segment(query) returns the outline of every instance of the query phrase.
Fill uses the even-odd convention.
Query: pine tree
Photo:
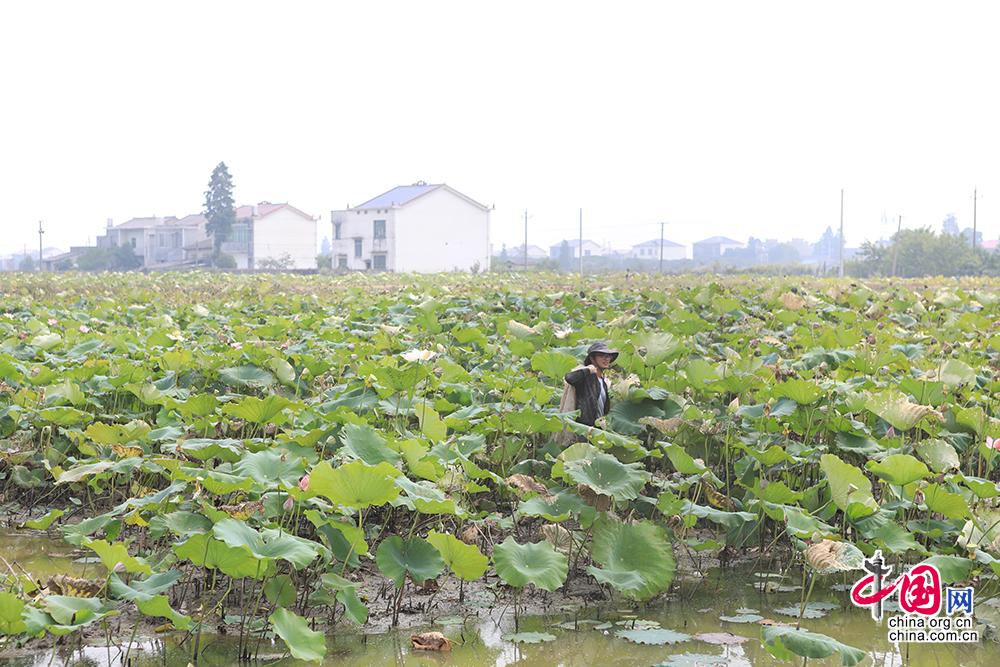
[[[228,238],[236,216],[232,191],[233,187],[232,179],[224,162],[220,162],[215,168],[212,173],[208,189],[205,193],[205,201],[204,214],[207,220],[206,231],[213,239],[214,245],[214,253],[213,258],[217,258],[221,251],[221,244]]]

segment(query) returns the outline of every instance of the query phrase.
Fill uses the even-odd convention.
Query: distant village
[[[745,242],[722,236],[711,236],[686,246],[668,239],[654,238],[626,248],[609,247],[587,239],[566,239],[545,248],[532,244],[496,247],[490,237],[490,208],[445,184],[417,183],[395,187],[360,204],[331,211],[328,231],[317,249],[320,217],[303,211],[288,203],[263,202],[236,207],[234,223],[223,240],[214,239],[207,229],[207,219],[202,213],[160,217],[138,217],[116,224],[109,219],[93,245],[72,247],[65,251],[55,247],[31,248],[0,258],[0,271],[184,270],[211,266],[232,271],[359,271],[424,272],[538,269],[576,270],[582,260],[588,270],[681,271],[707,267],[798,266],[824,275],[841,260],[841,239],[829,226],[815,242],[800,238],[788,240],[750,238]],[[971,238],[972,229],[959,230],[954,216],[947,216],[940,233]],[[995,252],[999,242],[976,235],[978,247]],[[847,262],[859,254],[859,247],[844,247],[843,259]]]

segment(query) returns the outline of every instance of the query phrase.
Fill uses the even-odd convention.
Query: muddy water
[[[720,615],[732,616],[757,610],[762,617],[794,623],[795,619],[776,611],[799,602],[801,590],[760,592],[762,578],[748,570],[711,570],[703,580],[683,579],[672,599],[642,608],[613,606],[549,616],[520,618],[517,629],[522,632],[546,632],[556,636],[555,640],[537,644],[517,644],[502,638],[515,630],[512,614],[430,620],[415,631],[439,630],[455,642],[452,652],[441,654],[411,650],[409,639],[411,630],[366,636],[342,626],[328,636],[328,653],[324,664],[364,667],[385,665],[470,666],[492,665],[617,667],[654,665],[676,658],[688,657],[687,665],[725,664],[739,666],[784,665],[761,648],[760,625],[720,621]],[[816,585],[810,601],[839,605],[822,618],[804,620],[802,626],[870,652],[862,665],[932,667],[994,667],[1000,664],[1000,645],[988,639],[976,644],[889,644],[885,626],[875,625],[867,611],[851,608],[846,592],[830,588],[830,584],[845,583],[831,578]],[[72,650],[68,648],[30,652],[6,651],[0,660],[2,667],[35,667],[84,665],[120,667],[123,657],[121,649],[93,646]],[[0,552],[15,555],[26,568],[55,573],[72,568],[80,575],[83,565],[75,562],[58,541],[30,536],[2,537]],[[190,644],[181,644],[183,633],[140,642],[132,648],[130,667],[185,667],[191,659]],[[690,640],[667,646],[637,645],[614,635],[635,620],[656,621],[664,628],[692,636]],[[203,636],[199,665],[235,665],[236,643],[232,636]],[[261,665],[292,665],[298,662],[284,656],[283,644],[264,641],[258,655]],[[698,633],[730,633],[750,639],[740,645],[721,646],[692,638]],[[995,625],[1000,619],[997,606],[978,604],[977,617]],[[837,656],[824,660],[809,660],[810,665],[840,665]],[[795,587],[800,581],[769,579],[774,584]],[[573,630],[569,625],[582,619],[593,619]],[[611,625],[594,629],[597,622]]]
[[[62,574],[77,577],[90,577],[103,576],[106,572],[93,552],[86,550],[78,550],[63,541],[55,534],[27,530],[23,531],[0,531],[0,555],[11,564],[17,563],[20,567],[32,574],[34,579],[44,581],[51,576]],[[6,572],[6,567],[0,561],[0,566]]]

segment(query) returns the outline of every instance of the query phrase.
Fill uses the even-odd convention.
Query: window
[[[137,244],[136,243],[136,239],[135,237],[131,237],[130,240],[130,244],[132,248],[136,248]]]
[[[359,259],[362,256],[363,242],[362,238],[355,238],[354,241],[354,256]]]
[[[335,240],[341,240],[341,228],[342,222],[334,222],[334,236]]]
[[[373,265],[374,270],[386,270],[386,253],[376,253],[372,255]]]
[[[381,219],[373,220],[373,239],[386,239],[386,221]]]
[[[245,225],[240,225],[238,226],[232,226],[230,234],[230,240],[235,243],[242,245],[246,245],[249,244],[250,238],[250,229]]]
[[[346,254],[339,254],[337,257],[337,268],[342,269],[347,269],[347,263],[348,259]]]

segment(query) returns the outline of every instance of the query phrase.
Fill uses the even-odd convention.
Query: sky
[[[492,209],[493,248],[523,244],[524,212],[528,212],[528,243],[544,247],[577,236],[581,208],[584,237],[618,248],[659,237],[661,221],[670,240],[687,244],[710,235],[817,240],[827,226],[839,226],[842,188],[847,246],[891,235],[901,214],[903,227],[934,227],[952,212],[962,228],[973,224],[973,189],[978,189],[978,226],[988,240],[1000,236],[1000,43],[995,34],[1000,5],[989,2],[711,2],[465,1],[265,2],[82,2],[0,3],[0,190],[3,196],[0,253],[38,247],[38,221],[46,227],[45,246],[91,244],[110,219],[199,212],[213,166],[225,160],[234,179],[236,203],[287,202],[320,218],[320,238],[329,234],[329,211],[373,197],[399,184],[444,182]]]

